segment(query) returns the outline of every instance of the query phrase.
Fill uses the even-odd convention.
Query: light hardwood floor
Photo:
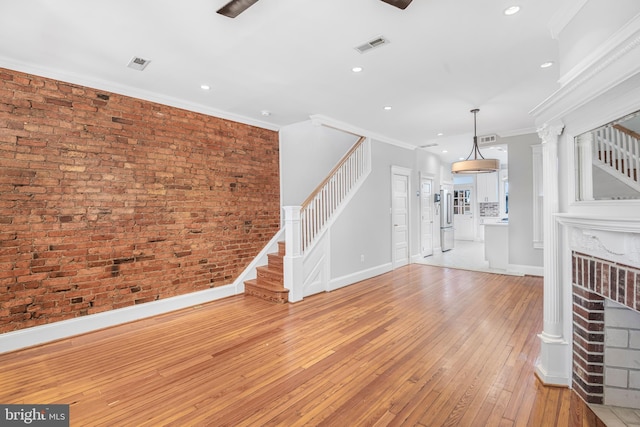
[[[567,389],[542,386],[533,373],[540,346],[536,334],[542,330],[542,279],[501,275],[419,265],[411,265],[336,291],[312,296],[299,303],[278,305],[248,296],[238,296],[26,350],[0,355],[0,403],[68,403],[72,426],[261,426],[265,425],[386,426],[570,426],[572,393]]]

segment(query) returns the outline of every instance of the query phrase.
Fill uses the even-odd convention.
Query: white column
[[[302,244],[301,215],[301,206],[287,206],[283,207],[284,211],[285,241],[285,255],[283,261],[284,287],[289,289],[289,302],[297,302],[303,300],[303,267]]]
[[[579,187],[579,192],[580,200],[593,200],[593,180],[592,175],[593,165],[593,132],[588,132],[577,137],[577,152],[579,172],[577,179]]]
[[[558,170],[558,138],[564,128],[563,124],[552,125],[546,124],[537,131],[542,140],[543,176],[543,214],[544,258],[544,319],[543,330],[539,336],[541,343],[541,353],[536,368],[537,375],[544,384],[563,385],[571,385],[570,346],[567,337],[563,336],[564,316],[571,316],[571,313],[563,313],[563,293],[561,276],[559,266],[561,253],[560,246],[559,226],[554,216],[559,211]]]

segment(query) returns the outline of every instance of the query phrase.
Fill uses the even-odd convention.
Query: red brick
[[[280,225],[278,139],[277,133],[205,115],[0,68],[0,142],[5,144],[0,151],[0,263],[13,267],[1,270],[0,286],[7,286],[6,297],[31,297],[33,301],[17,305],[14,313],[0,308],[0,333],[133,305],[231,283],[277,231]]]

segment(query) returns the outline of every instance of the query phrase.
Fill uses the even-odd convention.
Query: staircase
[[[595,130],[593,150],[594,165],[605,171],[636,191],[640,191],[640,183],[638,175],[638,169],[640,169],[640,139],[638,134],[619,125],[616,125]]]
[[[288,303],[288,298],[289,290],[284,287],[283,270],[283,260],[285,253],[285,242],[278,242],[278,252],[268,254],[268,264],[265,266],[259,266],[256,270],[256,279],[248,280],[244,282],[245,286],[245,295],[250,295],[258,297],[265,300],[277,303]]]
[[[318,243],[325,240],[329,228],[340,211],[362,184],[371,170],[371,156],[370,141],[362,136],[332,170],[301,206],[284,206],[284,242],[278,242],[278,253],[268,253],[267,266],[255,267],[255,279],[244,281],[245,294],[255,296],[277,303],[298,302],[307,296],[327,289],[329,277],[328,270],[329,260],[328,245]],[[275,247],[275,241],[271,241],[269,247]],[[260,262],[264,262],[263,254]],[[285,255],[285,242],[287,251]]]

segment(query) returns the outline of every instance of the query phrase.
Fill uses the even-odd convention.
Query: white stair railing
[[[300,210],[301,232],[301,248],[302,254],[312,245],[317,235],[323,230],[335,211],[339,207],[358,181],[370,167],[369,162],[368,144],[364,144],[365,138],[361,137],[352,148],[341,160],[328,175],[302,204]]]
[[[639,179],[638,172],[640,169],[640,140],[627,130],[621,130],[617,125],[596,130],[593,146],[593,160],[598,160],[601,166],[606,165],[610,172],[628,183],[639,185]]]
[[[356,188],[360,185],[371,170],[371,162],[370,141],[362,136],[304,202],[301,206],[288,206],[284,207],[286,254],[284,258],[284,279],[285,287],[290,290],[289,297],[290,302],[302,301],[304,284],[306,279],[304,270],[305,254],[308,253],[334,219],[337,212],[353,194]]]

